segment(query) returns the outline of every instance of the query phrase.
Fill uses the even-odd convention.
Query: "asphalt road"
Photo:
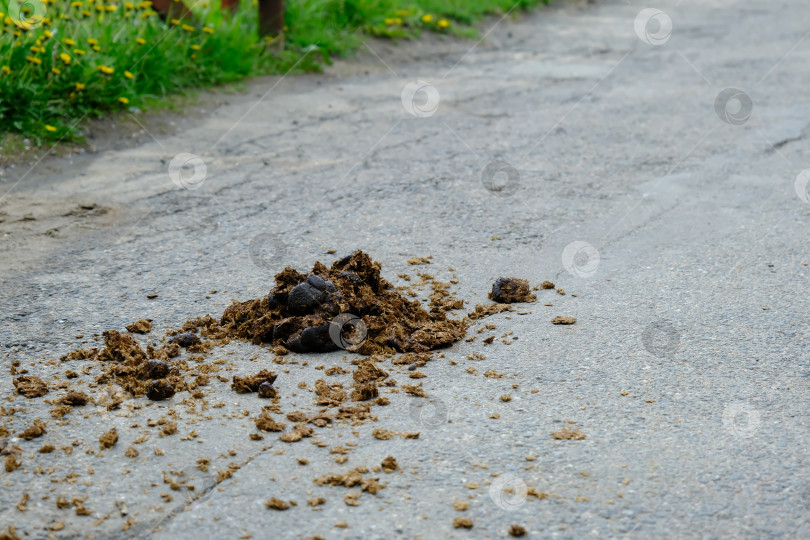
[[[82,156],[45,159],[31,169],[11,168],[2,187],[1,394],[17,412],[0,417],[11,438],[42,417],[48,433],[31,441],[9,439],[23,450],[21,468],[1,475],[0,530],[13,525],[21,537],[290,538],[504,538],[515,523],[533,538],[810,538],[810,472],[808,412],[810,358],[805,348],[808,276],[808,156],[810,49],[807,2],[721,0],[638,6],[615,1],[585,9],[561,7],[536,12],[517,21],[493,20],[483,42],[432,39],[395,48],[373,41],[356,60],[339,63],[326,74],[262,79],[213,109],[195,109],[175,133],[159,134],[144,124],[145,142]],[[147,317],[154,320],[153,337],[203,313],[220,314],[231,301],[260,297],[272,287],[272,275],[288,264],[305,271],[316,260],[328,262],[359,247],[382,263],[385,278],[402,285],[396,274],[426,271],[445,281],[457,276],[456,292],[470,307],[483,302],[494,279],[505,274],[554,283],[568,294],[540,290],[538,302],[483,320],[469,331],[477,340],[457,343],[424,369],[427,400],[394,392],[389,406],[372,409],[379,421],[318,431],[328,446],[248,439],[262,403],[217,381],[205,390],[211,420],[198,420],[183,392],[167,403],[127,399],[118,411],[94,404],[58,422],[42,399],[13,398],[11,361],[55,384],[67,366],[48,362],[79,346],[80,338]],[[348,365],[353,355],[299,356],[278,381],[284,408],[315,411],[308,389],[324,374],[313,366]],[[396,473],[368,473],[388,486],[347,506],[344,495],[361,489],[315,485],[316,476],[379,464],[389,454],[400,463]],[[211,353],[239,375],[274,366],[270,351],[234,342]],[[180,432],[163,438],[146,421],[175,414]],[[56,506],[57,497],[84,497],[90,517]],[[421,433],[419,439],[376,440],[374,428]],[[98,453],[98,437],[115,425],[121,438],[113,449]],[[585,433],[585,440],[557,440],[551,435],[567,425]],[[270,496],[298,502],[285,512],[265,508]],[[407,258],[429,255],[431,266],[408,267]],[[550,324],[557,314],[577,317],[571,327]],[[410,382],[404,367],[388,366],[400,384]],[[330,451],[338,444],[349,451],[342,465]],[[137,459],[123,453],[141,435]],[[458,517],[470,518],[473,529],[453,528]],[[166,476],[195,486],[172,490]],[[316,509],[305,502],[314,496],[327,500]],[[51,454],[36,453],[44,443],[58,448]],[[468,501],[468,510],[454,510],[453,501]],[[84,387],[97,398],[110,389]],[[29,493],[25,512],[14,507]],[[71,455],[59,449],[76,441]],[[196,463],[210,458],[208,472]]]

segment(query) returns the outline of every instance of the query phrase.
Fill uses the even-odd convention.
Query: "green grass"
[[[0,133],[16,133],[29,138],[36,144],[51,140],[74,140],[84,120],[115,111],[149,107],[186,88],[196,88],[232,82],[255,75],[317,70],[332,57],[346,55],[356,50],[366,36],[411,38],[426,30],[472,37],[476,33],[470,25],[488,14],[529,8],[549,0],[516,0],[487,0],[287,0],[283,47],[258,37],[257,6],[250,0],[244,0],[235,14],[221,11],[219,2],[186,1],[195,15],[195,21],[162,21],[148,1],[86,0],[22,0],[0,0]]]

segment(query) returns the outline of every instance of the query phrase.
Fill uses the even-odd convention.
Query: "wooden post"
[[[177,19],[185,19],[193,21],[195,18],[193,14],[188,7],[184,4],[182,0],[152,0],[152,4],[155,10],[164,20]]]
[[[274,37],[279,35],[283,32],[284,24],[284,4],[283,0],[259,0],[259,37],[271,36]]]
[[[228,10],[232,13],[236,12],[239,5],[239,0],[221,0],[221,4],[222,8]]]

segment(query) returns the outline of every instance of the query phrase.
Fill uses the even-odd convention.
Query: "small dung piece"
[[[555,284],[551,282],[546,280],[547,281],[542,282],[540,286],[541,289],[545,290],[549,289],[553,289],[555,288]]]
[[[517,524],[511,524],[509,531],[510,536],[515,537],[521,537],[527,534],[525,527]]]
[[[169,340],[170,343],[175,343],[182,347],[186,348],[195,345],[199,344],[201,341],[199,337],[195,334],[191,332],[185,332],[172,336]]]
[[[456,517],[453,521],[453,528],[464,528],[469,529],[473,528],[473,523],[471,519],[464,517]]]
[[[559,440],[584,440],[586,437],[582,431],[566,427],[558,431],[552,433],[553,438]]]
[[[507,278],[501,277],[494,282],[489,298],[495,302],[508,304],[518,302],[531,302],[536,301],[536,297],[531,291],[528,280],[511,277]]]
[[[48,393],[48,386],[43,380],[38,377],[30,375],[23,375],[13,380],[13,384],[17,392],[30,399],[43,396]]]
[[[275,510],[282,511],[286,510],[290,508],[290,503],[287,502],[276,497],[273,497],[264,503],[267,508]]]
[[[272,386],[278,375],[271,371],[264,369],[253,375],[243,377],[237,376],[233,376],[232,389],[238,393],[249,393],[259,391],[259,387],[265,382],[270,384]]]
[[[46,433],[47,433],[46,427],[46,423],[40,419],[35,419],[32,426],[28,427],[28,428],[18,435],[21,439],[30,440],[40,437]]]
[[[570,325],[576,323],[576,318],[569,316],[556,316],[551,320],[552,324],[559,325]]]
[[[151,319],[141,319],[131,324],[126,326],[126,330],[132,333],[145,334],[151,332],[152,324]]]
[[[101,435],[99,439],[100,447],[102,450],[112,448],[117,442],[119,437],[116,428],[112,428],[111,430]]]
[[[161,379],[166,377],[169,373],[169,368],[167,364],[161,360],[151,359],[145,364],[143,372],[145,378],[152,379]]]
[[[60,403],[65,405],[76,406],[82,406],[86,405],[90,398],[84,393],[79,391],[70,391],[58,401]]]
[[[258,397],[264,399],[273,399],[276,395],[276,391],[270,382],[265,381],[260,384],[258,390]]]
[[[397,461],[394,457],[389,455],[381,461],[381,467],[383,471],[388,474],[392,473],[398,469],[398,465]]]
[[[164,379],[151,381],[147,387],[146,394],[149,399],[154,401],[158,401],[170,398],[176,393],[173,385]]]

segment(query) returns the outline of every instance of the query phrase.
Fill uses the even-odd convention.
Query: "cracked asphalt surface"
[[[175,132],[97,154],[44,159],[29,171],[11,168],[0,199],[2,270],[0,342],[5,439],[21,448],[22,467],[1,477],[0,531],[12,525],[22,538],[201,538],[504,538],[514,523],[536,538],[810,538],[810,459],[807,454],[810,359],[806,351],[808,264],[807,232],[810,107],[806,86],[810,53],[806,2],[724,1],[660,3],[661,14],[616,1],[583,9],[561,6],[498,22],[480,43],[434,39],[392,47],[374,40],[356,60],[339,62],[325,74],[262,79],[210,110],[192,112]],[[372,409],[378,422],[318,430],[317,439],[349,448],[344,465],[326,447],[248,438],[263,402],[217,381],[205,389],[211,420],[202,420],[184,392],[163,403],[129,398],[115,411],[94,404],[56,421],[43,399],[14,398],[10,362],[56,385],[69,364],[47,363],[80,346],[81,339],[151,317],[154,336],[202,314],[219,315],[232,301],[263,297],[286,264],[303,271],[361,248],[382,264],[384,277],[399,285],[397,274],[425,271],[454,286],[467,311],[485,299],[494,278],[504,275],[554,283],[568,294],[539,290],[537,302],[482,320],[468,332],[476,341],[456,343],[424,368],[426,399],[390,393],[391,405]],[[242,342],[212,351],[235,376],[276,367],[282,408],[314,411],[309,389],[323,373],[312,366],[349,366],[352,354],[296,355],[297,365],[276,366],[269,351]],[[316,476],[379,464],[389,454],[398,460],[400,471],[376,474],[388,487],[350,507],[342,498],[350,489],[316,486]],[[168,173],[180,153],[198,155],[197,176]],[[39,417],[48,423],[47,434],[30,442],[13,438]],[[147,421],[174,414],[179,433],[163,437]],[[57,496],[84,498],[89,517],[56,506]],[[98,453],[98,436],[115,426],[122,438],[113,449]],[[421,433],[419,439],[373,439],[374,428]],[[585,440],[557,440],[550,435],[568,425],[584,432]],[[270,496],[298,502],[285,512],[264,507]],[[429,266],[408,267],[408,257],[433,255]],[[124,450],[142,435],[139,458],[124,457]],[[400,383],[409,383],[404,366],[386,366]],[[550,324],[557,314],[577,317],[571,327]],[[471,518],[473,529],[453,528],[457,517]],[[317,510],[305,503],[312,496],[327,499]],[[172,490],[166,476],[194,487]],[[36,453],[44,443],[58,448],[51,454]],[[467,511],[454,510],[453,501],[468,501]],[[197,467],[198,459],[211,459],[208,472]],[[82,387],[97,397],[109,389]],[[25,512],[14,507],[29,493]]]

